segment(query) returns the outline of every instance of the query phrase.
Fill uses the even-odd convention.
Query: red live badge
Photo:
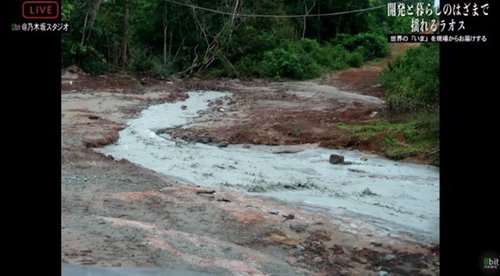
[[[25,1],[22,6],[23,18],[28,19],[56,19],[59,15],[59,6],[58,2],[54,1]]]

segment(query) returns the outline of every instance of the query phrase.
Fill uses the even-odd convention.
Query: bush
[[[75,64],[79,66],[82,70],[93,75],[98,75],[106,73],[110,69],[103,55],[97,51],[91,46],[83,46],[79,43],[74,43],[67,39],[63,38],[62,41],[65,50],[62,53],[62,60],[61,64],[64,66]]]
[[[91,57],[87,57],[85,58],[84,58],[80,66],[84,71],[89,73],[93,75],[100,75],[105,73],[109,71],[108,65],[106,62],[100,59]]]
[[[349,66],[358,68],[362,66],[363,64],[363,55],[361,51],[357,50],[348,55],[347,62]]]
[[[251,58],[247,56],[245,56],[239,61],[235,65],[236,70],[242,75],[252,77],[259,76],[260,72],[259,71],[259,61],[253,58]]]
[[[389,64],[380,76],[380,82],[386,89],[386,98],[389,108],[396,111],[417,111],[421,109],[431,109],[436,107],[439,103],[439,49],[437,45],[432,45],[428,44],[410,49],[405,53]]]
[[[342,46],[348,50],[351,51],[359,50],[363,55],[363,59],[366,61],[376,58],[381,58],[386,56],[390,53],[389,45],[385,38],[381,35],[374,34],[370,33],[361,33],[356,35],[349,37],[345,35],[339,35],[334,43]]]
[[[131,57],[131,67],[134,71],[143,72],[149,71],[153,68],[153,63],[150,56],[147,50],[143,50],[139,48],[135,48],[130,52],[132,52]]]
[[[156,78],[161,79],[165,79],[169,77],[173,72],[172,68],[168,65],[164,65],[160,57],[155,57],[151,59],[151,72],[154,76]]]
[[[264,58],[260,64],[261,73],[265,78],[274,79],[281,79],[285,78],[294,79],[304,79],[313,78],[319,76],[321,69],[312,58],[308,55],[293,52],[280,48],[264,53]]]
[[[349,57],[350,53],[346,49],[341,46],[326,45],[320,50],[320,54],[321,58],[318,61],[318,63],[327,68],[331,70],[341,70],[350,66],[347,61]]]

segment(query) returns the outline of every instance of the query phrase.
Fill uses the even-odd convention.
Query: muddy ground
[[[62,262],[87,266],[126,267],[159,267],[231,275],[386,275],[436,275],[439,269],[438,245],[421,243],[410,237],[378,236],[360,229],[354,233],[331,221],[336,219],[316,212],[267,198],[252,196],[225,189],[209,189],[184,184],[124,160],[119,161],[96,152],[91,148],[113,143],[127,121],[149,105],[184,100],[189,89],[210,89],[228,91],[233,95],[227,99],[228,106],[222,108],[222,103],[213,102],[214,120],[209,124],[202,124],[174,134],[187,139],[206,139],[221,143],[286,144],[316,143],[328,147],[363,147],[331,127],[339,121],[356,123],[384,114],[382,95],[374,92],[346,93],[331,85],[335,77],[307,82],[268,83],[260,81],[204,81],[200,80],[159,82],[148,79],[137,80],[125,75],[110,75],[102,77],[93,77],[78,73],[65,72],[63,76],[62,111]],[[366,150],[377,151],[367,146]]]

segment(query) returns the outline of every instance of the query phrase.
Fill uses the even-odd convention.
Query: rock
[[[84,71],[81,69],[76,65],[71,65],[67,67],[66,66],[65,71],[72,73],[81,73]]]
[[[272,150],[272,153],[277,154],[282,154],[293,153],[297,153],[302,151],[305,149],[301,149],[295,148],[297,149],[292,149],[288,148],[290,149],[276,149]]]
[[[225,112],[225,109],[221,107],[217,110],[220,112]]]
[[[245,144],[241,147],[246,148],[247,148],[247,149],[252,147],[248,144]]]
[[[292,265],[296,263],[297,261],[298,260],[294,257],[286,257],[285,260],[286,262]]]
[[[283,215],[281,216],[285,218],[283,222],[285,221],[294,219],[296,217],[292,214],[288,214],[290,215]]]
[[[320,263],[324,260],[322,258],[318,256],[319,257],[315,257],[313,260],[314,263]]]
[[[197,189],[196,194],[200,195],[201,194],[213,194],[217,191],[213,190],[207,190],[201,189],[203,190],[198,190]]]
[[[222,202],[231,202],[231,200],[224,198],[220,198],[218,199],[217,200],[217,201]]]
[[[349,270],[345,269],[341,270],[339,273],[339,275],[343,275],[341,276],[346,275],[350,275],[349,272]]]
[[[375,242],[371,242],[371,244],[375,247],[381,247],[382,245],[382,243]]]
[[[297,259],[297,261],[303,261],[305,259],[304,256],[299,256]]]
[[[223,141],[224,142],[220,142],[217,146],[220,148],[223,148],[228,146],[229,144],[230,143]]]
[[[365,173],[365,171],[357,169],[349,168],[348,170],[355,173]]]
[[[291,224],[289,225],[290,229],[291,229],[298,233],[301,233],[305,231],[308,227],[308,225],[306,224]]]
[[[379,276],[386,276],[390,274],[386,271],[379,271]]]
[[[377,195],[377,194],[373,192],[368,188],[364,189],[366,190],[363,190],[361,194],[367,196],[372,196]]]
[[[61,79],[64,80],[75,80],[79,78],[79,75],[83,73],[83,71],[75,65],[71,65],[63,70],[62,72]],[[70,82],[70,86],[72,83],[73,82]]]
[[[330,157],[329,162],[332,164],[344,164],[344,156],[335,154],[331,154]]]
[[[383,260],[388,261],[394,260],[396,257],[396,256],[392,254],[388,254],[384,256],[383,259]]]
[[[272,234],[268,237],[263,239],[269,241],[276,242],[288,245],[296,246],[300,244],[301,241],[298,239],[293,238],[286,235],[285,236],[278,234]]]
[[[179,107],[183,110],[186,110],[187,108],[187,106],[185,105],[181,105],[181,107]]]
[[[365,156],[364,156],[359,159],[362,161],[366,161],[369,159]]]
[[[266,192],[266,189],[264,187],[256,185],[250,187],[246,190],[249,192],[261,193]]]
[[[93,259],[87,258],[89,259],[83,259],[81,263],[83,265],[93,265],[97,263],[97,261]]]
[[[343,248],[342,247],[338,245],[334,245],[332,249],[333,249],[333,253],[336,254],[343,254],[344,252]]]
[[[198,143],[207,144],[212,142],[212,139],[210,138],[202,137],[204,138],[199,138],[195,141]]]

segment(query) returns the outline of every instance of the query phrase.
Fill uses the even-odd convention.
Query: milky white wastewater
[[[268,196],[295,203],[325,207],[333,212],[347,212],[361,215],[366,219],[382,225],[386,222],[384,229],[395,229],[402,230],[437,241],[439,236],[439,171],[436,167],[392,161],[384,158],[355,151],[309,148],[296,153],[276,154],[276,146],[252,145],[249,149],[237,144],[222,148],[215,145],[174,141],[167,134],[157,135],[158,130],[189,126],[190,122],[202,119],[197,112],[208,108],[208,102],[227,95],[227,93],[211,91],[204,92],[189,92],[189,97],[186,101],[152,106],[142,112],[138,118],[128,121],[128,127],[121,131],[119,140],[115,143],[97,150],[119,159],[123,158],[186,183],[210,187],[227,187],[258,195]],[[351,165],[333,165],[328,162],[331,153],[342,154]],[[187,106],[186,110],[181,109],[182,104]],[[280,150],[288,146],[279,146]]]

